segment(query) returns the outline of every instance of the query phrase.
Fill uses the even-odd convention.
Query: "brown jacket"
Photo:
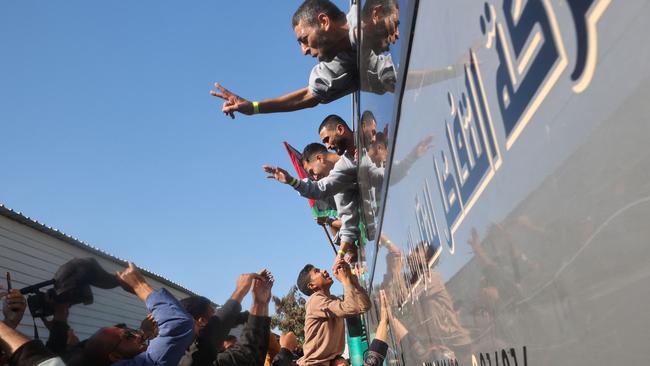
[[[344,287],[344,300],[332,295],[328,296],[320,292],[312,294],[306,303],[305,330],[304,356],[297,361],[300,366],[329,365],[330,361],[344,351],[345,345],[345,329],[344,318],[359,315],[369,310],[371,304],[367,292],[359,286],[349,285]]]

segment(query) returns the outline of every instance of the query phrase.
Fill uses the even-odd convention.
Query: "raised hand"
[[[476,247],[480,247],[480,239],[477,231],[475,227],[474,226],[471,230],[471,235],[469,239],[468,240],[468,244],[475,250],[478,248]]]
[[[137,295],[142,301],[146,301],[146,299],[153,291],[140,271],[132,262],[128,262],[128,267],[123,271],[117,273],[117,277],[123,288],[129,290]]]
[[[258,274],[254,273],[246,273],[248,274],[243,274],[238,277],[235,291],[231,297],[231,299],[241,302],[246,295],[247,295],[251,288],[255,279],[259,279],[262,277]]]
[[[345,258],[341,255],[338,255],[337,253],[337,255],[332,266],[332,273],[336,273],[342,266],[346,266],[349,264],[343,259]]]
[[[15,329],[18,325],[22,319],[27,305],[25,297],[22,295],[18,289],[11,289],[7,294],[3,302],[3,310],[4,320],[5,324]]]
[[[260,304],[269,304],[271,297],[271,290],[274,282],[274,278],[271,272],[265,269],[259,273],[259,277],[254,280],[253,285],[253,302]]]
[[[292,181],[293,177],[285,170],[281,168],[268,165],[263,165],[263,170],[270,175],[266,178],[275,179],[279,181],[279,182],[287,184]]]
[[[379,321],[382,322],[388,323],[390,319],[391,314],[390,313],[390,308],[386,294],[384,289],[379,290],[380,302],[380,317]]]
[[[344,285],[352,284],[352,278],[353,276],[349,265],[341,256],[337,256],[333,266],[333,272],[336,279]]]
[[[388,338],[388,328],[389,322],[391,315],[388,301],[385,292],[382,288],[379,292],[380,308],[380,317],[378,326],[376,332],[375,338],[384,342],[387,342]]]
[[[142,321],[140,327],[145,339],[150,340],[154,338],[158,335],[159,330],[158,325],[153,316],[150,312]]]
[[[430,149],[434,146],[430,143],[433,141],[433,136],[427,136],[416,145],[415,151],[416,157],[420,158],[421,157]]]
[[[246,115],[250,115],[254,114],[253,103],[233,93],[222,86],[218,83],[214,83],[214,89],[210,91],[210,95],[220,98],[224,100],[222,108],[222,112],[227,115],[234,119],[235,117],[234,112],[238,112]]]

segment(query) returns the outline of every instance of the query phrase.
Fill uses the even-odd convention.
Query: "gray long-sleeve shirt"
[[[336,204],[337,212],[342,223],[339,235],[342,241],[353,243],[359,238],[358,194],[357,181],[357,167],[350,155],[345,153],[334,166],[329,175],[317,181],[304,180],[299,182],[295,189],[304,197],[315,199],[322,199],[328,197],[333,196]]]

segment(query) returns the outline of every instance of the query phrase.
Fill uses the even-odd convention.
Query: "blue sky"
[[[316,128],[325,115],[335,113],[350,118],[350,98],[305,111],[229,119],[220,114],[220,103],[208,94],[214,80],[252,100],[279,95],[306,85],[308,74],[315,61],[301,54],[289,22],[300,1],[66,1],[49,2],[25,0],[0,3],[0,42],[3,46],[0,64],[0,202],[105,250],[172,279],[220,303],[231,294],[237,274],[267,267],[276,275],[275,294],[283,295],[294,282],[299,269],[307,262],[330,267],[332,254],[321,228],[313,223],[307,203],[288,187],[266,179],[260,165],[273,162],[290,169],[290,163],[281,143],[285,139],[299,148],[318,139]],[[347,11],[347,0],[334,2]]]

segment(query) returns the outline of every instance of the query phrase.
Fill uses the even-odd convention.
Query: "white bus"
[[[650,43],[646,38],[650,9],[650,0],[453,0],[399,0],[399,40],[383,53],[369,50],[373,34],[363,34],[360,54],[362,91],[355,96],[356,129],[363,159],[386,169],[383,186],[371,186],[364,169],[359,168],[369,240],[365,250],[369,273],[367,283],[377,304],[378,289],[384,289],[391,305],[391,340],[388,364],[511,366],[649,364],[650,314],[650,224]],[[391,56],[397,81],[379,88],[364,79],[374,72],[374,57]],[[389,1],[360,1],[361,17],[367,16],[368,7]],[[369,333],[376,327],[377,312],[368,315]],[[385,159],[381,153],[383,141],[389,153]]]

